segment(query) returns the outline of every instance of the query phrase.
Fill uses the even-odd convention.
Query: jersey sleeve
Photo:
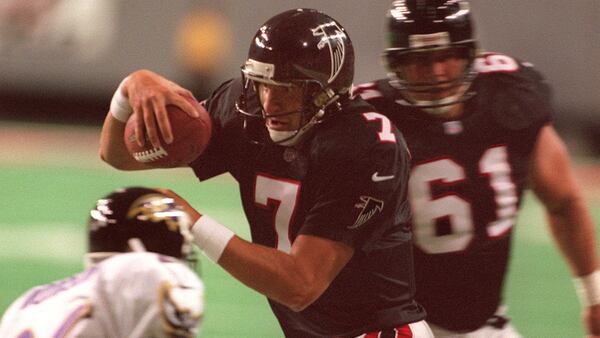
[[[133,253],[116,256],[102,265],[98,294],[105,298],[101,303],[109,307],[109,311],[116,322],[112,323],[120,336],[161,337],[195,337],[198,332],[204,309],[204,286],[195,273],[174,258],[148,253]]]
[[[343,242],[355,248],[365,249],[380,237],[382,233],[399,224],[406,222],[409,214],[402,202],[406,196],[406,187],[408,179],[408,153],[401,135],[391,123],[388,128],[391,133],[388,140],[379,140],[378,133],[353,134],[351,138],[343,138],[328,149],[324,149],[322,156],[315,161],[318,165],[319,188],[315,194],[315,202],[309,211],[300,233],[314,235]],[[382,121],[390,121],[382,115],[375,113],[368,113],[377,118],[371,122],[362,116],[362,122],[381,129]],[[366,135],[371,142],[352,142]],[[327,147],[328,142],[322,142]]]

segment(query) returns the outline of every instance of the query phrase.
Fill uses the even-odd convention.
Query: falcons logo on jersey
[[[354,224],[346,228],[355,229],[363,225],[369,220],[376,214],[382,211],[384,206],[384,202],[369,196],[360,196],[361,202],[355,204],[355,208],[362,209],[356,220]]]

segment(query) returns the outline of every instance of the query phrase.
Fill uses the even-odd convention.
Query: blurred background
[[[356,83],[386,76],[379,59],[384,46],[384,17],[390,1],[344,0],[204,0],[0,0],[0,188],[0,215],[0,313],[19,294],[31,286],[64,277],[81,269],[81,256],[85,250],[85,227],[87,211],[99,197],[120,186],[129,185],[165,186],[174,189],[204,212],[231,226],[242,236],[249,236],[235,185],[228,176],[198,184],[190,171],[175,170],[134,173],[119,172],[103,164],[97,156],[99,131],[113,93],[121,79],[134,70],[147,67],[191,89],[200,100],[223,80],[237,75],[255,31],[267,19],[278,12],[299,6],[320,9],[338,19],[350,34],[356,49]],[[579,177],[592,206],[596,220],[600,219],[600,190],[598,186],[600,143],[600,0],[471,0],[477,36],[483,49],[505,53],[532,62],[546,77],[554,89],[556,127],[567,143],[576,163]],[[548,238],[537,201],[528,195],[519,222],[508,284],[508,303],[517,326],[526,337],[574,337],[583,335],[579,317],[579,307],[566,267]],[[207,284],[207,314],[203,337],[279,337],[279,329],[263,298],[243,286],[210,262],[204,261],[201,273]]]
[[[384,45],[384,23],[382,19],[390,1],[340,0],[252,1],[218,0],[127,0],[1,0],[0,8],[0,118],[66,122],[100,123],[115,87],[125,75],[138,68],[150,68],[189,87],[201,98],[220,81],[236,75],[245,57],[250,40],[261,23],[278,12],[295,7],[311,7],[323,10],[335,17],[347,28],[355,45],[357,57],[356,82],[362,82],[384,76],[379,57]],[[600,78],[600,0],[532,0],[528,1],[510,0],[497,1],[472,0],[477,35],[483,48],[503,52],[532,62],[543,72],[555,89],[555,97],[557,126],[578,153],[597,154],[600,149],[600,96],[597,89]]]

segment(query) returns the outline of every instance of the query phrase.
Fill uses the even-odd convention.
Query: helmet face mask
[[[398,89],[404,98],[403,104],[420,108],[431,114],[443,115],[455,104],[466,101],[475,94],[468,90],[475,75],[473,64],[476,52],[476,43],[474,39],[469,7],[467,1],[457,0],[395,0],[388,14],[388,47],[384,52],[383,57],[392,85]]]
[[[193,237],[190,231],[191,223],[191,218],[173,199],[156,190],[138,187],[132,187],[118,190],[97,201],[96,207],[90,211],[90,216],[88,224],[88,253],[86,259],[88,265],[116,254],[133,251],[145,251],[154,252],[179,259],[191,264],[195,263],[195,255],[192,244]]]
[[[254,131],[266,130],[272,142],[284,146],[290,146],[295,144],[300,140],[301,136],[315,124],[319,123],[321,114],[314,104],[309,100],[322,88],[316,83],[308,81],[289,83],[283,83],[258,79],[252,80],[248,79],[245,90],[247,92],[252,91],[252,95],[245,94],[252,100],[249,106],[261,108],[258,113],[250,114],[243,110],[237,109],[246,117],[245,124],[253,124]],[[283,130],[276,124],[285,125]],[[276,105],[275,112],[272,107]]]
[[[406,52],[400,55],[392,55],[393,65],[388,65],[390,84],[401,91],[408,104],[421,108],[433,114],[443,114],[454,104],[463,101],[465,92],[471,80],[472,73],[472,61],[467,57],[468,49],[460,46],[441,49],[435,49],[411,52]]]
[[[312,9],[296,9],[284,12],[268,20],[256,33],[249,50],[248,58],[242,67],[244,86],[243,92],[236,104],[238,110],[246,119],[245,124],[246,130],[252,139],[257,141],[264,140],[264,134],[268,134],[268,139],[277,144],[288,146],[295,145],[308,130],[323,119],[342,96],[347,96],[353,81],[354,67],[354,54],[352,44],[343,27],[331,17]],[[265,118],[270,117],[265,111],[258,95],[259,84],[287,87],[298,87],[302,89],[303,95],[301,108],[287,113],[301,113],[302,124],[295,130],[283,133],[288,136],[281,137],[282,133],[265,128]]]

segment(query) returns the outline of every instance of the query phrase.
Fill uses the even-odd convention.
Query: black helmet
[[[248,57],[242,68],[245,89],[238,103],[238,110],[247,117],[259,117],[262,125],[263,112],[256,94],[255,82],[284,86],[296,85],[303,88],[304,98],[302,113],[307,122],[301,129],[307,128],[321,120],[329,110],[330,105],[349,95],[354,75],[354,53],[351,41],[344,28],[336,20],[325,14],[313,9],[293,9],[274,16],[262,25],[254,36],[248,52]],[[300,128],[295,134],[301,133]]]
[[[463,0],[397,0],[392,3],[387,16],[387,47],[384,53],[384,60],[392,79],[392,84],[403,90],[412,91],[424,91],[437,84],[423,84],[417,85],[407,82],[402,73],[402,68],[406,63],[412,53],[434,51],[442,49],[453,49],[455,53],[468,61],[462,76],[457,80],[457,84],[462,84],[465,88],[459,96],[445,102],[433,102],[427,105],[413,102],[406,103],[424,108],[449,105],[463,101],[472,96],[471,92],[467,94],[467,89],[475,74],[473,67],[473,61],[476,55],[477,44],[474,35],[473,25],[468,2]]]
[[[137,250],[136,245],[146,251],[154,252],[173,257],[190,262],[194,261],[192,244],[193,238],[190,232],[191,218],[174,200],[157,190],[140,187],[129,187],[115,191],[97,201],[95,208],[91,210],[88,225],[88,262],[92,263],[112,255],[119,253]]]

